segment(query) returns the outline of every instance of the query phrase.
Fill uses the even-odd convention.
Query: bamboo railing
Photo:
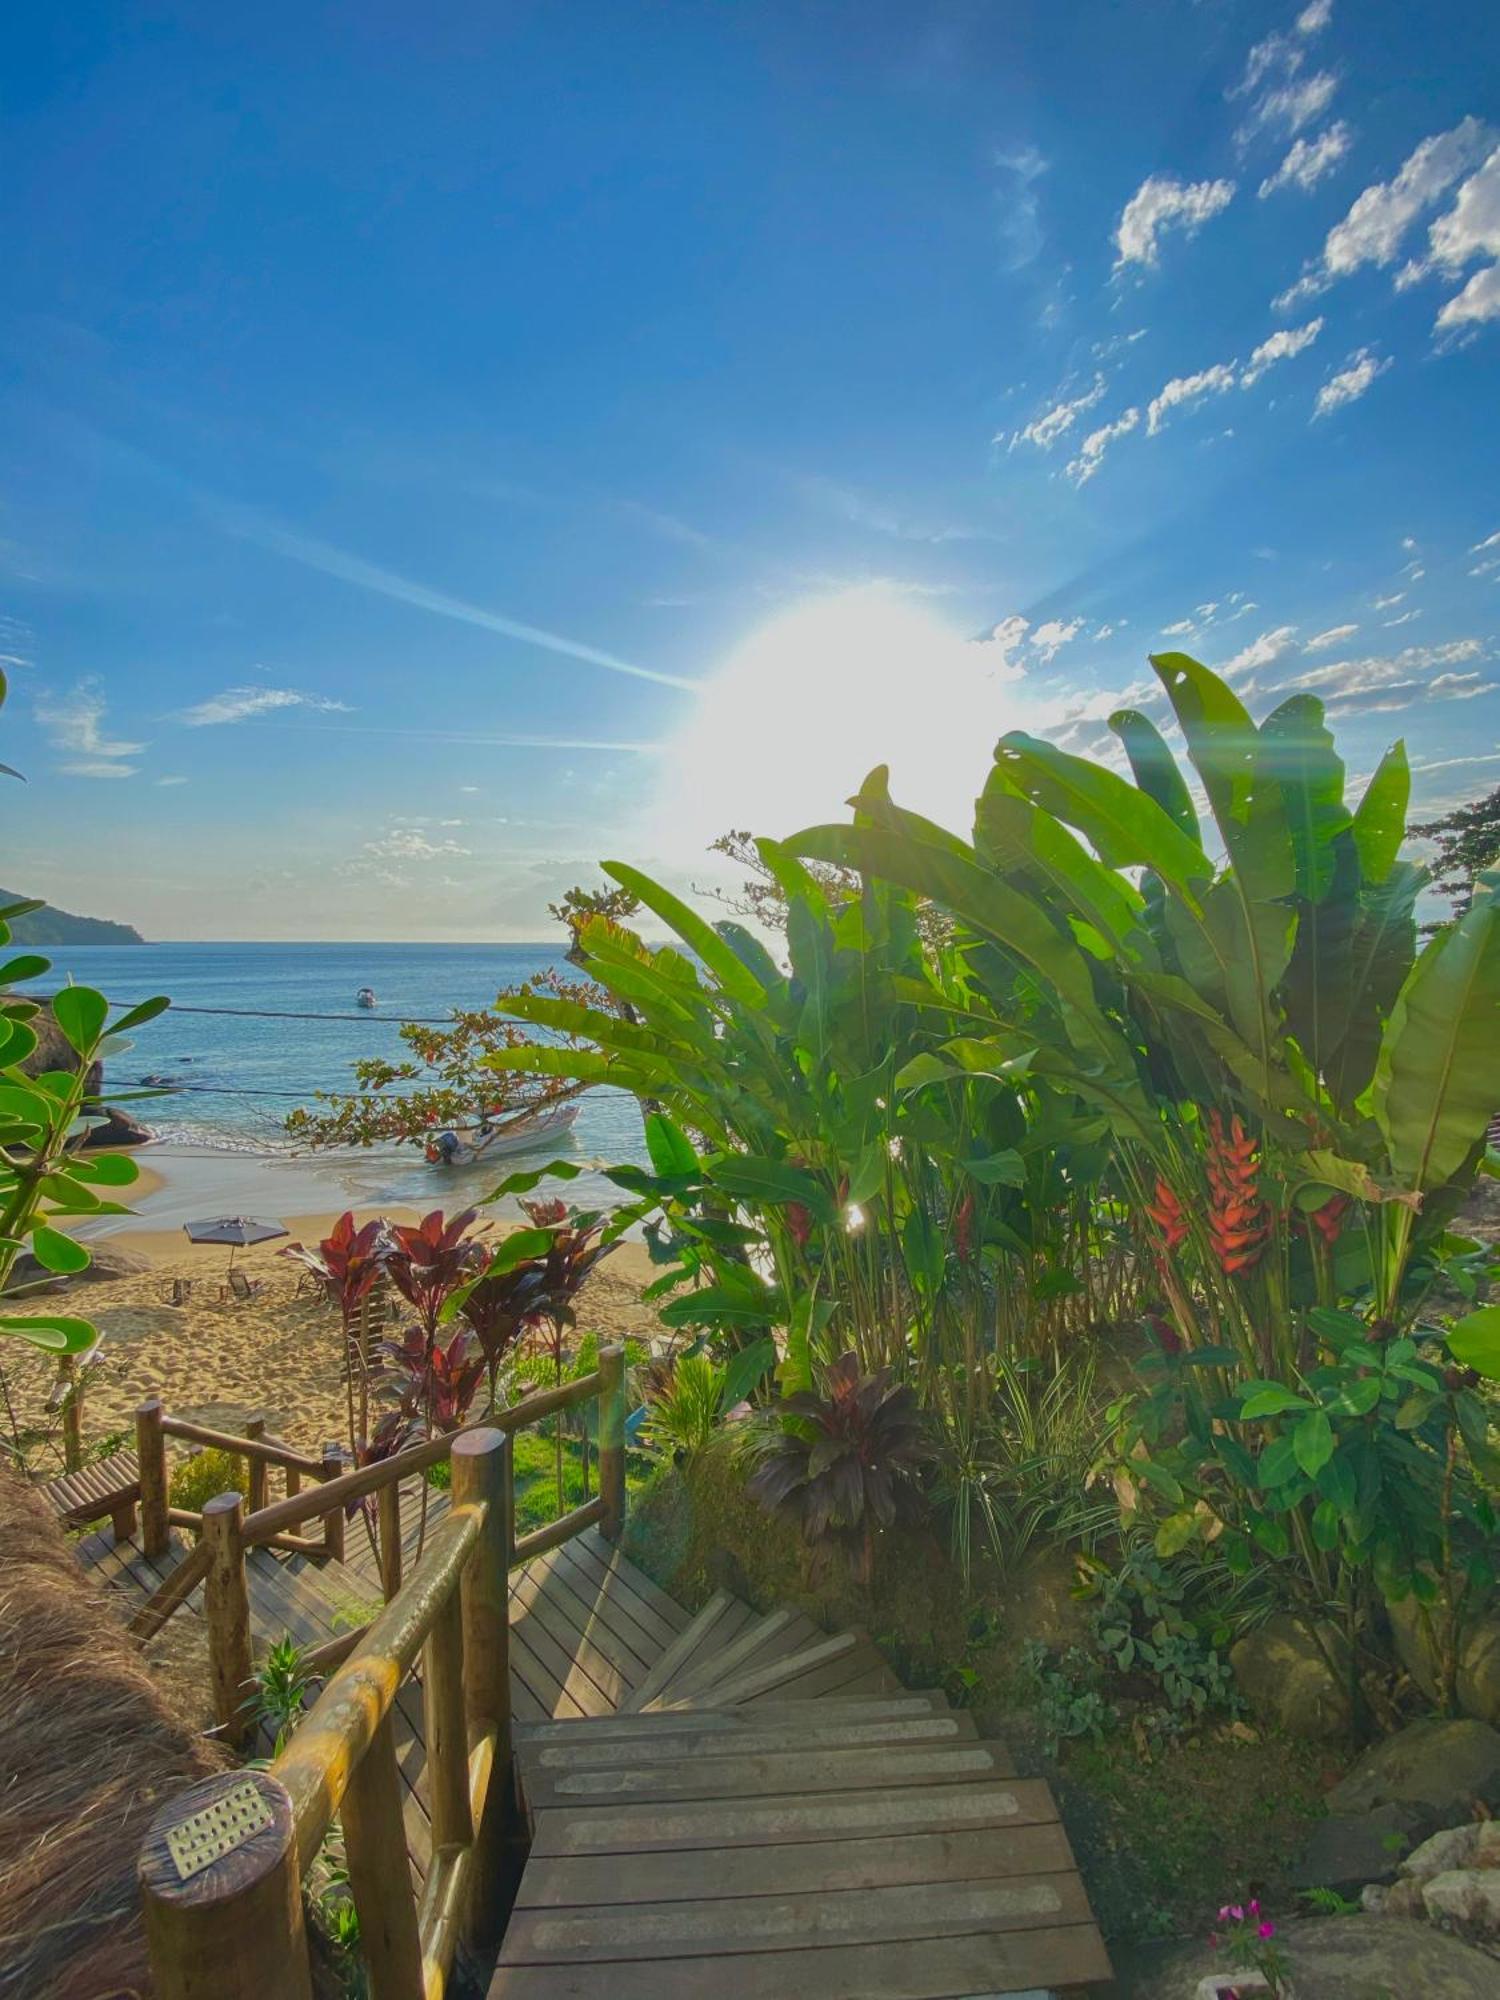
[[[402,1584],[401,1482],[447,1459],[464,1432],[446,1434],[247,1511],[242,1495],[222,1494],[207,1503],[202,1518],[201,1564],[216,1723],[227,1741],[242,1742],[252,1724],[244,1708],[244,1688],[252,1673],[249,1597],[244,1558],[253,1547],[309,1547],[323,1553],[324,1543],[304,1544],[291,1532],[315,1516],[337,1521],[341,1538],[346,1508],[371,1497],[375,1499],[382,1592],[389,1604]],[[623,1525],[625,1497],[624,1430],[624,1347],[601,1347],[598,1368],[587,1376],[528,1397],[508,1409],[488,1414],[482,1425],[508,1436],[546,1417],[598,1399],[598,1497],[516,1542],[509,1559],[522,1563],[597,1524],[610,1539],[617,1539]],[[342,1658],[343,1637],[318,1650],[318,1667]],[[351,1647],[363,1634],[345,1635]]]
[[[512,1446],[508,1430],[482,1426],[452,1438],[452,1505],[406,1585],[365,1632],[269,1770],[223,1773],[192,1786],[156,1815],[138,1864],[157,2000],[310,2000],[313,1992],[300,1884],[338,1813],[372,2000],[441,2000],[459,1940],[482,1937],[494,1912],[511,1757],[507,1576],[512,1552]],[[402,1813],[402,1790],[392,1718],[397,1689],[422,1653],[433,1854],[420,1899],[413,1892]],[[184,1879],[168,1837],[192,1833],[187,1821],[218,1808],[230,1827],[212,1858]],[[206,1519],[233,1520],[242,1503],[232,1494],[210,1504]],[[216,1530],[216,1566],[227,1544]]]

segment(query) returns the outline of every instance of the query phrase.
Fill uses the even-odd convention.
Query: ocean
[[[313,1173],[331,1205],[342,1194],[357,1205],[383,1200],[450,1206],[488,1191],[505,1174],[558,1156],[593,1164],[645,1160],[639,1109],[628,1093],[595,1088],[584,1095],[572,1133],[539,1153],[460,1170],[432,1168],[415,1148],[391,1146],[299,1155],[283,1129],[285,1114],[317,1092],[353,1088],[352,1063],[362,1055],[401,1056],[400,1017],[443,1018],[455,1008],[476,1009],[492,1003],[499,991],[561,961],[554,945],[240,944],[218,942],[50,948],[49,986],[70,975],[126,1005],[163,993],[175,1003],[168,1012],[134,1033],[128,1053],[110,1059],[106,1088],[121,1093],[148,1075],[170,1076],[183,1086],[173,1094],[128,1108],[151,1130],[164,1154],[196,1156],[217,1189],[234,1187],[233,1160],[243,1160],[242,1186],[265,1200],[264,1168],[278,1165],[287,1208],[310,1209]],[[623,1197],[591,1171],[560,1192],[587,1205],[614,1205]],[[369,1012],[356,1009],[355,994],[364,985],[374,989],[379,1004]]]

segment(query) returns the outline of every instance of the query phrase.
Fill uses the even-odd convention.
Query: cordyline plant
[[[350,1446],[357,1456],[368,1439],[372,1357],[369,1343],[366,1307],[384,1273],[385,1225],[381,1218],[357,1227],[352,1211],[345,1211],[336,1221],[329,1235],[314,1246],[293,1242],[277,1253],[301,1265],[315,1280],[324,1297],[339,1313],[342,1337],[342,1376],[345,1390]]]
[[[914,1505],[916,1473],[924,1452],[924,1428],[912,1388],[893,1384],[887,1370],[863,1376],[856,1353],[840,1355],[824,1372],[822,1392],[804,1390],[776,1404],[777,1429],[771,1433],[746,1488],[770,1510],[795,1518],[809,1545],[842,1547],[867,1585],[872,1577],[876,1537]]]

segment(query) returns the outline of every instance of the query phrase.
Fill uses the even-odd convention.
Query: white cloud
[[[1446,671],[1484,657],[1485,645],[1476,637],[1432,645],[1408,647],[1393,655],[1369,655],[1336,661],[1305,672],[1286,684],[1292,688],[1316,693],[1329,704],[1330,712],[1380,712],[1399,709],[1424,700],[1468,699],[1487,692],[1495,684],[1472,672],[1461,674]]]
[[[239,686],[223,690],[220,694],[176,713],[172,719],[190,727],[199,727],[232,724],[282,709],[302,707],[319,712],[350,712],[348,705],[339,701],[291,689]]]
[[[1162,628],[1162,635],[1168,637],[1184,637],[1193,634],[1197,628],[1194,620],[1190,618],[1184,618]]]
[[[1311,76],[1289,80],[1266,93],[1255,107],[1240,134],[1242,141],[1262,130],[1276,130],[1289,137],[1297,134],[1323,114],[1337,91],[1337,78],[1330,72],[1320,72]]]
[[[1405,625],[1419,618],[1423,615],[1419,608],[1412,608],[1390,619],[1382,621],[1384,627],[1388,629]]]
[[[1469,116],[1449,132],[1427,138],[1416,147],[1391,181],[1368,186],[1356,199],[1345,218],[1328,233],[1323,252],[1323,266],[1332,277],[1346,276],[1369,262],[1383,267],[1392,262],[1409,227],[1463,174],[1484,143],[1484,129],[1479,120]]]
[[[1405,591],[1400,591],[1387,595],[1372,600],[1372,608],[1376,610],[1383,610],[1391,608],[1401,603],[1405,595]]]
[[[166,775],[155,779],[156,786],[164,788],[182,786],[189,782],[187,777],[179,775]]]
[[[1257,196],[1263,200],[1283,189],[1294,188],[1304,192],[1310,191],[1333,170],[1351,149],[1353,136],[1350,127],[1341,119],[1314,139],[1297,138],[1275,172],[1260,183]]]
[[[1493,548],[1500,548],[1500,530],[1471,546],[1470,552],[1477,554]]]
[[[1069,620],[1051,620],[1037,626],[1031,636],[1031,643],[1042,664],[1049,664],[1061,648],[1075,639],[1084,626],[1085,620],[1079,616]]]
[[[1118,419],[1095,430],[1083,439],[1078,456],[1067,465],[1066,473],[1080,487],[1096,474],[1109,445],[1138,428],[1141,418],[1140,409],[1132,405]]]
[[[1239,653],[1225,663],[1221,671],[1225,679],[1251,674],[1281,657],[1294,648],[1296,627],[1292,625],[1285,625],[1262,633]]]
[[[1117,250],[1116,270],[1135,262],[1153,268],[1159,261],[1158,237],[1174,228],[1190,236],[1230,203],[1236,185],[1226,179],[1185,183],[1169,175],[1150,175],[1123,209],[1114,237]]]
[[[1080,414],[1094,407],[1104,395],[1106,385],[1102,375],[1098,375],[1090,388],[1073,399],[1061,399],[1042,415],[1010,437],[1007,449],[1014,449],[1018,443],[1028,442],[1048,451],[1073,425]]]
[[[1196,401],[1205,396],[1221,394],[1235,386],[1235,363],[1214,365],[1196,374],[1170,379],[1148,405],[1148,435],[1156,435],[1161,428],[1164,417],[1173,409]]]
[[[1014,656],[1024,644],[1030,628],[1029,620],[1018,614],[1012,614],[996,624],[982,642],[997,647],[999,665],[994,670],[996,679],[1007,680],[1021,678],[1025,668]]]
[[[1439,313],[1436,324],[1438,330],[1445,332],[1461,327],[1500,319],[1500,264],[1492,264],[1473,274],[1461,291],[1444,304]]]
[[[1282,330],[1274,333],[1256,347],[1240,376],[1240,387],[1249,389],[1276,363],[1301,353],[1317,339],[1325,323],[1323,317],[1316,317],[1300,328]]]
[[[1319,32],[1328,25],[1332,14],[1332,0],[1312,0],[1297,17],[1296,25],[1297,31],[1305,36],[1310,36]]]
[[[1359,627],[1354,623],[1347,623],[1330,628],[1309,638],[1305,643],[1305,650],[1310,652],[1325,650],[1333,645],[1340,644],[1357,633]]]
[[[1099,626],[1092,636],[1093,643],[1099,643],[1108,639],[1114,635],[1117,628],[1113,623],[1104,623]]]
[[[34,703],[34,717],[56,748],[71,754],[71,761],[57,767],[66,775],[87,778],[124,778],[134,775],[137,768],[130,760],[148,747],[146,743],[107,738],[103,728],[107,704],[99,681],[91,676],[77,683],[66,695],[39,692]]]
[[[1379,377],[1391,366],[1390,357],[1378,358],[1366,347],[1352,355],[1345,367],[1329,379],[1319,390],[1314,409],[1314,418],[1320,418],[1362,397]]]
[[[998,191],[998,227],[1006,271],[1018,271],[1034,261],[1042,249],[1044,237],[1040,219],[1040,204],[1034,188],[1050,164],[1035,146],[1023,145],[995,155],[995,167],[1005,177]]]

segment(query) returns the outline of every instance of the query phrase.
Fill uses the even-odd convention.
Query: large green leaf
[[[1335,840],[1351,825],[1351,817],[1343,802],[1345,768],[1334,748],[1334,739],[1324,724],[1322,703],[1310,695],[1293,695],[1275,708],[1260,727],[1259,771],[1269,771],[1280,784],[1293,850],[1296,894],[1307,903],[1319,904],[1335,885]]]
[[[1136,927],[1143,901],[1131,883],[1094,858],[1059,819],[1017,791],[1003,768],[997,764],[978,801],[975,816],[975,848],[981,859],[1010,877],[1029,872],[1052,893],[1062,908],[1080,916],[1118,946]]]
[[[1495,1108],[1494,1058],[1500,1047],[1500,905],[1492,893],[1480,896],[1457,924],[1432,939],[1409,973],[1388,1022],[1377,1062],[1372,1107],[1387,1141],[1394,1172],[1403,1183],[1424,1192],[1450,1180],[1482,1137]]]
[[[1135,709],[1120,709],[1107,718],[1110,729],[1121,739],[1138,786],[1163,809],[1176,826],[1197,846],[1202,846],[1200,823],[1186,782],[1162,734],[1146,716]]]
[[[1152,656],[1153,665],[1172,704],[1228,854],[1248,901],[1272,901],[1292,894],[1295,880],[1293,853],[1280,787],[1273,771],[1263,767],[1260,735],[1246,710],[1226,684],[1202,664],[1181,652]]]
[[[1466,1315],[1449,1328],[1446,1336],[1449,1347],[1457,1360],[1491,1380],[1500,1380],[1500,1304],[1480,1308]]]
[[[1426,873],[1409,863],[1399,862],[1362,895],[1350,947],[1349,987],[1345,1007],[1345,1024],[1336,1049],[1322,1061],[1323,1074],[1336,1104],[1345,1112],[1351,1111],[1374,1075],[1384,1025],[1413,962],[1416,946],[1415,903]]]
[[[766,994],[760,981],[715,929],[672,893],[640,871],[622,862],[606,861],[601,864],[603,871],[637,896],[640,901],[672,928],[712,973],[726,992],[750,1007],[764,1006]]]
[[[1354,943],[1361,912],[1358,886],[1360,869],[1352,832],[1346,825],[1336,833],[1332,845],[1333,876],[1319,901],[1299,900],[1295,944],[1282,986],[1288,1024],[1315,1075],[1325,1077],[1348,1030],[1355,969]]]
[[[1104,862],[1111,867],[1146,866],[1182,889],[1212,879],[1212,865],[1198,844],[1153,797],[1111,770],[1019,731],[1008,733],[996,747],[996,766],[1038,804],[1084,834]]]
[[[835,1203],[825,1187],[812,1173],[783,1161],[747,1155],[718,1155],[707,1164],[713,1182],[738,1199],[775,1205],[800,1204],[822,1222],[831,1222],[836,1216]]]
[[[658,1110],[647,1113],[644,1122],[644,1133],[651,1162],[657,1173],[664,1176],[691,1176],[699,1170],[698,1156],[691,1142],[672,1119]]]
[[[70,986],[62,989],[53,996],[51,1004],[54,1018],[65,1037],[79,1055],[91,1052],[104,1028],[108,1012],[108,1003],[102,994],[88,987]]]
[[[70,1316],[52,1315],[0,1316],[0,1336],[18,1338],[59,1357],[79,1357],[91,1351],[99,1339],[98,1330],[85,1320]]]
[[[1369,782],[1354,815],[1353,827],[1363,878],[1368,885],[1383,882],[1395,864],[1405,832],[1411,785],[1410,769],[1404,742],[1398,740],[1387,752]]]

